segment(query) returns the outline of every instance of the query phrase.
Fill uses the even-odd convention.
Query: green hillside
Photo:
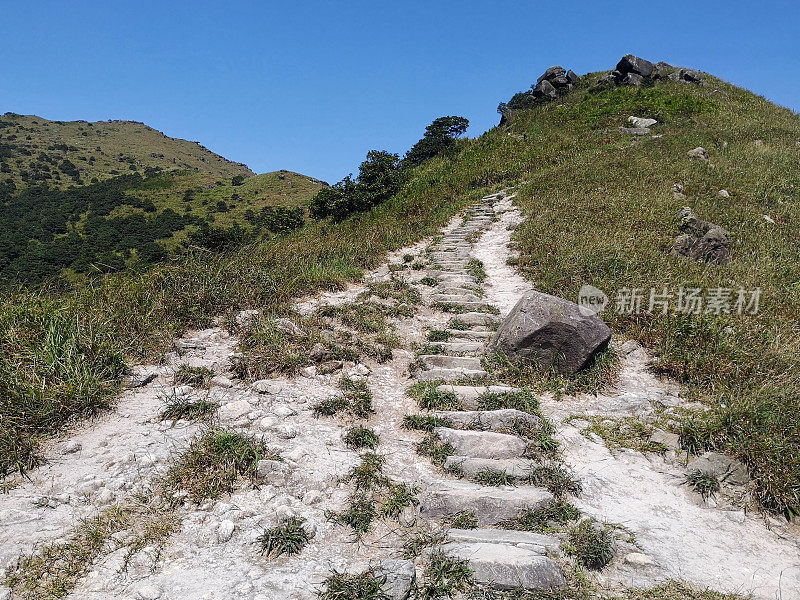
[[[581,76],[572,89],[549,100],[525,92],[503,106],[503,124],[473,140],[459,140],[445,152],[406,168],[396,193],[379,203],[361,202],[353,217],[311,220],[297,230],[217,253],[188,253],[143,273],[127,271],[107,276],[99,284],[58,295],[24,291],[5,297],[0,306],[0,344],[9,349],[0,360],[4,420],[0,441],[5,470],[29,467],[36,462],[35,443],[71,416],[91,414],[106,405],[118,385],[122,357],[132,360],[161,351],[174,335],[241,308],[257,307],[274,314],[286,314],[291,298],[314,290],[339,288],[392,251],[433,233],[468,202],[488,192],[515,186],[526,220],[515,233],[521,271],[541,290],[574,300],[585,283],[603,289],[612,299],[620,289],[762,288],[758,314],[617,313],[612,306],[603,316],[618,336],[638,338],[657,354],[657,369],[684,382],[690,395],[709,408],[684,416],[680,424],[684,446],[695,451],[714,447],[744,460],[753,472],[756,498],[770,511],[800,513],[800,360],[796,351],[800,344],[800,228],[800,116],[756,95],[702,73],[704,83],[644,79],[639,86],[599,84],[605,72]],[[680,227],[675,213],[688,204],[701,218],[720,225],[731,235],[730,261],[723,265],[706,264],[669,252]],[[623,131],[630,115],[658,120],[644,136]],[[336,201],[363,193],[345,180],[329,194]],[[686,153],[701,145],[710,153],[709,161],[690,159]],[[196,193],[209,201],[218,189]],[[55,365],[52,356],[66,356],[70,359]]]
[[[28,116],[6,113],[0,117],[0,181],[21,186],[45,182],[51,187],[65,187],[99,181],[122,174],[137,172],[144,174],[148,169],[173,170],[185,170],[209,174],[221,178],[230,178],[239,175],[249,176],[253,174],[246,165],[232,162],[208,150],[198,143],[169,137],[142,123],[130,121],[50,121],[37,116]]]
[[[17,282],[36,283],[60,275],[77,276],[149,265],[190,245],[209,246],[259,238],[301,224],[307,204],[324,183],[286,170],[256,176],[244,165],[228,161],[193,142],[171,138],[141,123],[122,121],[92,123],[49,121],[34,116],[26,117],[8,114],[0,118],[0,283]]]

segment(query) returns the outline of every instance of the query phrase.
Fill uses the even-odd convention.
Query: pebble
[[[295,427],[286,425],[282,425],[276,428],[276,434],[279,438],[284,439],[292,439],[298,436],[298,431]]]
[[[239,400],[237,401],[231,402],[222,406],[218,410],[218,418],[221,420],[236,420],[248,414],[252,409],[251,405],[246,400]]]
[[[162,595],[162,590],[156,586],[150,585],[144,585],[138,589],[136,593],[136,597],[141,600],[158,600]]]
[[[279,417],[288,417],[296,414],[294,410],[288,406],[283,404],[281,404],[273,407],[271,412],[275,415]]]
[[[71,454],[76,453],[82,450],[82,445],[76,441],[72,440],[64,442],[61,446],[61,450],[63,454]]]
[[[217,538],[220,543],[224,543],[230,540],[233,534],[235,528],[235,524],[230,520],[223,520],[220,524],[217,530]]]
[[[624,561],[628,564],[636,566],[647,566],[654,565],[655,563],[654,559],[650,556],[646,554],[642,553],[633,552],[626,555]]]
[[[282,389],[279,385],[272,381],[268,380],[260,380],[252,383],[252,388],[257,392],[263,394],[278,394]]]

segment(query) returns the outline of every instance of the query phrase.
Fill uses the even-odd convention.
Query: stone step
[[[518,517],[524,510],[535,510],[547,506],[554,498],[548,490],[532,486],[515,487],[511,486],[483,486],[463,480],[439,481],[429,487],[420,495],[420,510],[423,517],[444,517],[466,511],[474,513],[480,525],[492,525]]]
[[[444,465],[445,470],[461,472],[465,477],[471,477],[483,472],[504,473],[515,479],[527,479],[531,473],[538,465],[532,460],[521,458],[507,458],[501,459],[483,458],[455,455],[451,455],[446,458]]]
[[[521,547],[531,550],[543,555],[552,555],[557,556],[561,555],[560,546],[560,540],[552,536],[532,532],[501,529],[464,529],[452,528],[445,532],[447,542],[486,543],[495,543]]]
[[[450,322],[457,320],[468,325],[484,325],[486,326],[499,324],[501,320],[499,316],[482,312],[466,312],[453,317]]]
[[[436,388],[440,391],[454,393],[460,400],[463,408],[466,410],[476,410],[479,398],[485,394],[495,394],[519,391],[519,388],[515,388],[508,386],[491,385],[489,386],[469,386],[447,385],[443,385]]]
[[[457,456],[476,458],[496,459],[517,458],[522,457],[528,445],[526,441],[514,435],[487,431],[479,431],[456,429],[445,427],[438,427],[433,430],[434,435],[443,442],[449,443],[453,448]]]
[[[486,411],[478,410],[444,411],[433,411],[432,416],[446,418],[453,428],[479,429],[491,431],[513,431],[515,426],[521,425],[535,429],[540,428],[543,424],[539,417],[516,409],[499,409]],[[446,386],[440,386],[443,390]],[[452,388],[457,386],[447,386]]]
[[[443,355],[421,355],[419,358],[424,365],[429,368],[435,368],[452,369],[457,368],[461,369],[478,370],[482,369],[481,359],[474,357],[455,357]]]
[[[442,294],[438,293],[432,295],[431,299],[436,302],[455,303],[461,304],[467,302],[480,303],[480,297],[473,293],[453,294]]]
[[[429,370],[417,372],[414,377],[419,381],[428,382],[440,381],[445,382],[453,382],[468,377],[472,377],[479,378],[488,376],[487,372],[483,370],[434,368]]]
[[[457,338],[471,340],[489,340],[495,333],[491,331],[459,330],[448,329],[447,331],[451,338]]]
[[[492,315],[495,308],[485,302],[475,301],[451,301],[446,304],[451,304],[459,307],[467,312],[461,314],[466,314],[478,312]]]
[[[519,545],[485,542],[449,542],[437,548],[451,559],[467,561],[473,573],[473,581],[500,590],[505,590],[554,591],[565,587],[566,582],[562,571],[552,559],[535,550]]]
[[[451,282],[445,282],[438,285],[433,289],[436,294],[447,295],[453,295],[470,294],[477,295],[477,290],[473,287],[453,285]]]
[[[480,342],[470,341],[455,341],[453,342],[447,342],[437,343],[438,346],[441,346],[444,351],[449,354],[470,353],[475,354],[484,352],[484,344]]]

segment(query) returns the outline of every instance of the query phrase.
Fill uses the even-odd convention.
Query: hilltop
[[[104,180],[122,174],[141,173],[155,169],[163,171],[184,170],[204,173],[221,178],[231,178],[237,175],[248,177],[254,174],[246,165],[233,162],[208,150],[199,143],[170,137],[140,122],[115,120],[94,122],[82,121],[52,121],[33,115],[28,116],[6,113],[0,117],[0,176],[5,183],[13,183],[18,187],[46,182],[49,186],[62,188]]]

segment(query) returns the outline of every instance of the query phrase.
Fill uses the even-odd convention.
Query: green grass
[[[452,427],[452,422],[445,418],[436,417],[429,415],[413,414],[415,415],[404,415],[403,420],[403,428],[426,431],[431,431],[437,427]]]
[[[343,392],[339,395],[322,401],[315,405],[313,410],[315,416],[332,416],[344,411],[358,418],[366,418],[374,412],[372,405],[372,394],[365,380],[353,379],[345,376],[340,379],[339,387]]]
[[[382,516],[394,518],[398,517],[405,508],[418,504],[417,495],[417,489],[413,486],[403,483],[389,484],[388,488],[388,492],[380,510],[380,515]]]
[[[594,433],[603,439],[609,449],[629,448],[641,452],[663,453],[668,449],[663,444],[651,441],[650,437],[654,430],[653,426],[642,422],[634,417],[624,417],[617,419],[611,419],[600,417],[579,415],[575,418],[588,420],[591,424],[580,432],[583,434]]]
[[[685,481],[690,487],[700,494],[704,500],[714,496],[720,489],[720,481],[716,475],[704,473],[698,470],[694,470],[687,475]]]
[[[470,259],[467,264],[466,268],[467,274],[472,276],[476,278],[478,282],[483,282],[487,277],[482,261],[475,259]]]
[[[212,415],[218,406],[216,403],[207,399],[193,399],[189,397],[170,397],[165,401],[165,405],[161,412],[160,417],[163,420],[191,420],[206,419]]]
[[[293,517],[274,527],[266,529],[257,541],[261,549],[261,553],[272,559],[284,555],[291,556],[299,553],[309,540],[309,536],[305,528],[303,519]]]
[[[244,434],[212,428],[191,443],[188,449],[170,469],[165,476],[165,487],[174,498],[178,492],[187,492],[192,501],[199,502],[205,499],[215,499],[223,494],[232,492],[239,477],[255,478],[257,462],[262,459],[277,459],[278,457],[269,451],[264,441]]]
[[[453,528],[466,529],[474,529],[478,527],[479,521],[474,512],[470,511],[461,511],[447,517],[446,521],[449,526]]]
[[[472,481],[481,485],[488,486],[503,486],[514,485],[515,479],[505,471],[501,470],[484,469],[474,474],[471,478]]]
[[[553,500],[547,506],[533,510],[527,509],[515,519],[502,523],[503,527],[509,529],[547,533],[561,531],[565,525],[580,518],[582,512],[568,502],[561,500]]]
[[[609,528],[586,519],[570,530],[565,546],[567,554],[574,556],[579,564],[591,570],[600,570],[612,561],[614,554],[614,548],[612,535]]]
[[[368,491],[375,487],[387,484],[387,479],[383,472],[384,458],[376,453],[372,452],[366,452],[361,455],[361,462],[350,470],[345,478],[345,481],[354,485],[356,490],[363,491]]]
[[[187,364],[181,364],[173,377],[173,381],[175,385],[190,385],[199,388],[205,388],[209,386],[212,378],[215,376],[215,372],[205,367],[193,367]]]
[[[407,394],[418,402],[420,408],[424,410],[438,410],[442,411],[457,410],[462,410],[461,402],[458,398],[455,393],[437,389],[439,384],[435,382],[423,382],[412,385],[407,391]]]
[[[432,600],[444,597],[454,597],[456,593],[469,591],[472,586],[472,572],[466,561],[449,558],[440,551],[433,551],[429,556],[424,572],[422,584],[419,586],[418,597],[427,600]]]
[[[428,332],[427,338],[429,342],[446,342],[451,338],[451,333],[447,330],[432,330]]]
[[[541,465],[534,468],[528,476],[528,481],[530,484],[547,488],[553,495],[556,499],[561,500],[568,495],[576,496],[580,494],[582,487],[579,480],[578,480],[564,468],[558,465]]]
[[[335,571],[326,579],[324,589],[320,590],[319,595],[320,600],[390,600],[389,596],[382,591],[381,587],[384,582],[371,571],[366,571],[360,574],[350,574]]]
[[[363,493],[358,493],[350,497],[347,508],[341,512],[327,512],[327,518],[336,524],[350,527],[358,538],[368,532],[371,525],[377,514],[376,508],[374,500],[370,495]]]
[[[366,448],[373,450],[378,446],[380,439],[378,435],[370,428],[359,425],[349,428],[345,434],[344,439],[346,445],[350,448],[356,450]]]
[[[448,456],[454,455],[455,451],[452,445],[448,442],[441,442],[433,434],[429,433],[416,445],[416,450],[419,455],[428,457],[433,463],[439,466],[443,465]]]

